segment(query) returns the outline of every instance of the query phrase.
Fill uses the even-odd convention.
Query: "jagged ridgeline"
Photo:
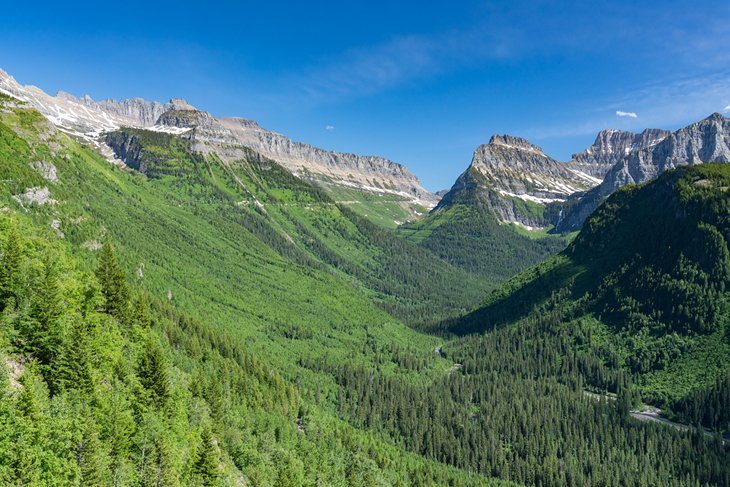
[[[250,194],[206,182],[236,179],[226,166],[190,156],[177,138],[150,147],[160,158],[155,176],[113,166],[100,155],[53,128],[41,115],[21,103],[3,96],[0,117],[0,199],[0,274],[1,288],[0,483],[10,485],[395,485],[485,485],[491,480],[406,452],[389,439],[355,428],[332,413],[339,389],[332,376],[301,365],[310,359],[348,362],[413,381],[441,373],[448,365],[432,353],[438,341],[414,332],[371,303],[363,286],[302,249],[286,251],[265,241],[279,230],[250,230],[243,221],[248,214],[222,211],[234,202],[271,203],[261,192]],[[286,196],[293,189],[283,182],[270,190]],[[248,225],[265,227],[262,219]]]
[[[518,276],[491,294],[485,306],[453,325],[452,331],[463,334],[534,322],[542,315],[554,316],[561,330],[584,335],[582,346],[603,359],[605,363],[632,373],[644,398],[662,406],[670,405],[696,390],[710,387],[730,369],[730,252],[730,164],[703,164],[670,171],[651,182],[619,189],[591,215],[574,241],[561,255]]]

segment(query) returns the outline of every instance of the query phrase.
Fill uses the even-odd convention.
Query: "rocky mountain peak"
[[[526,150],[542,154],[545,154],[541,148],[532,144],[526,139],[505,134],[500,136],[499,134],[493,134],[489,141],[488,146],[505,147],[505,148]]]
[[[718,113],[714,113],[704,119],[674,132],[661,131],[664,137],[657,142],[635,150],[630,151],[608,170],[602,183],[569,206],[565,207],[560,220],[555,224],[559,230],[579,228],[585,219],[604,199],[621,186],[641,183],[655,178],[665,171],[680,166],[710,162],[730,162],[730,119]]]
[[[166,109],[171,110],[198,110],[197,108],[190,104],[183,98],[172,98],[165,106]]]
[[[582,152],[572,155],[572,159],[568,164],[571,168],[579,170],[601,180],[611,167],[631,152],[654,146],[668,136],[670,132],[666,130],[650,128],[638,133],[613,129],[606,129],[599,132],[593,144]]]

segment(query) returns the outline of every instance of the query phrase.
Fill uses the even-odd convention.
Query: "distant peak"
[[[181,98],[172,98],[168,103],[169,108],[175,110],[197,110],[197,108],[188,103],[185,99]]]
[[[716,121],[714,120],[722,121],[727,119],[728,118],[718,112],[714,112],[704,120]]]
[[[504,135],[494,134],[490,139],[488,146],[501,146],[511,148],[528,150],[542,153],[543,152],[541,148],[531,143],[526,139],[505,134]]]

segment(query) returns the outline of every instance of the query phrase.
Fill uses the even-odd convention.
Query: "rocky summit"
[[[593,144],[582,152],[573,155],[567,166],[597,178],[602,179],[612,166],[619,162],[630,153],[656,145],[668,136],[672,132],[661,129],[646,129],[640,133],[609,129],[599,132]]]
[[[555,226],[558,231],[566,231],[580,227],[583,222],[602,201],[617,189],[624,185],[642,183],[655,178],[665,171],[680,166],[712,162],[730,162],[730,119],[718,113],[714,113],[707,118],[671,133],[657,143],[638,150],[630,151],[607,172],[602,183],[585,194],[557,206]]]
[[[0,91],[26,103],[39,111],[58,127],[92,143],[103,152],[107,152],[102,135],[124,127],[141,128],[180,135],[184,133],[195,142],[195,148],[206,153],[215,152],[225,159],[240,157],[249,148],[280,163],[300,177],[305,177],[327,187],[344,187],[361,193],[385,196],[404,204],[431,209],[440,198],[424,188],[418,179],[404,166],[379,156],[366,156],[330,151],[292,140],[281,134],[261,128],[256,122],[241,118],[219,118],[197,109],[183,99],[172,99],[164,104],[137,98],[119,101],[111,99],[96,101],[87,95],[80,98],[61,91],[54,97],[33,86],[24,86],[0,69]]]
[[[463,198],[460,193],[466,190],[482,192],[483,199],[500,221],[520,224],[527,227],[545,227],[545,222],[542,210],[547,203],[562,201],[570,195],[587,189],[598,183],[597,179],[578,170],[571,168],[547,155],[542,149],[523,138],[506,135],[494,134],[488,144],[481,145],[475,151],[469,168],[459,178],[437,207],[443,208]]]

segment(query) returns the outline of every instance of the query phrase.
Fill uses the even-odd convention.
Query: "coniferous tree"
[[[44,367],[44,375],[48,381],[51,374],[49,369],[60,351],[63,334],[61,325],[62,305],[62,298],[58,278],[57,264],[48,254],[44,260],[44,271],[35,289],[32,304],[26,339],[26,346]]]
[[[169,383],[168,366],[167,361],[160,346],[154,337],[148,337],[145,341],[145,346],[139,361],[138,368],[138,375],[142,384],[150,394],[154,403],[159,407],[164,406],[169,396]]]
[[[98,267],[96,273],[98,279],[101,286],[102,293],[105,299],[105,311],[123,321],[127,320],[129,309],[130,293],[128,284],[124,270],[119,264],[112,244],[109,242],[103,246]]]
[[[11,297],[17,297],[19,289],[20,271],[22,260],[21,238],[16,223],[12,223],[9,229],[2,255],[0,258],[0,297],[3,301]]]
[[[194,479],[194,484],[206,487],[217,486],[220,478],[219,461],[219,455],[210,427],[206,426],[201,430],[200,439],[193,461],[192,472]]]

